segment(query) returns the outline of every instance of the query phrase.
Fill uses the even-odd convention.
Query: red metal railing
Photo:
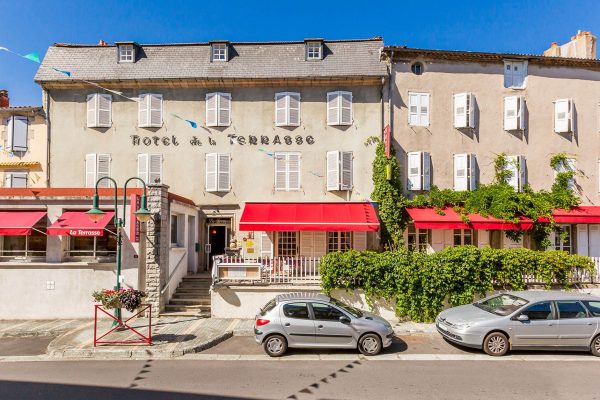
[[[151,304],[142,305],[140,309],[132,316],[125,320],[120,319],[113,315],[105,308],[101,305],[97,304],[95,306],[94,329],[94,348],[99,344],[117,344],[122,345],[145,344],[151,347],[152,343],[151,339],[152,335],[151,331],[152,325],[152,309]],[[144,335],[135,328],[129,325],[129,321],[148,311],[148,316],[147,335]],[[116,331],[117,329],[121,330],[125,329],[134,333],[141,339],[117,340],[101,340],[108,335]],[[98,311],[108,316],[114,321],[117,322],[109,330],[99,335],[98,334]]]

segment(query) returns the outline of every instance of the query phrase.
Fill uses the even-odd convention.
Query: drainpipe
[[[392,100],[394,87],[393,86],[395,76],[394,75],[393,65],[394,61],[394,51],[392,50],[390,55],[389,74],[389,81],[388,104],[389,108],[388,112],[389,116],[390,134],[390,146],[393,145],[392,141],[394,134],[393,108],[393,104]]]
[[[46,187],[50,187],[50,156],[51,134],[50,108],[50,103],[49,99],[50,95],[49,91],[43,88],[43,93],[45,93],[44,99],[45,117],[47,129],[47,139],[46,162]]]

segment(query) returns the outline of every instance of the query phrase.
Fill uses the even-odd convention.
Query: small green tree
[[[402,193],[400,167],[396,155],[394,147],[390,145],[390,159],[388,160],[385,154],[385,147],[383,142],[379,139],[375,139],[371,141],[377,143],[376,154],[373,164],[373,175],[374,189],[371,195],[372,200],[378,203],[378,215],[380,223],[381,244],[389,249],[396,248],[402,244],[402,233],[404,229],[403,210],[406,205],[406,200]]]

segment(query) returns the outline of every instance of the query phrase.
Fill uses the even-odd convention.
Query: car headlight
[[[454,328],[458,330],[461,330],[469,328],[472,325],[468,323],[463,323],[461,324],[454,324]]]

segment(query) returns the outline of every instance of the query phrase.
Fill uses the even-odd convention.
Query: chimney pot
[[[8,91],[6,90],[0,90],[0,108],[8,108],[9,106],[9,102]]]

